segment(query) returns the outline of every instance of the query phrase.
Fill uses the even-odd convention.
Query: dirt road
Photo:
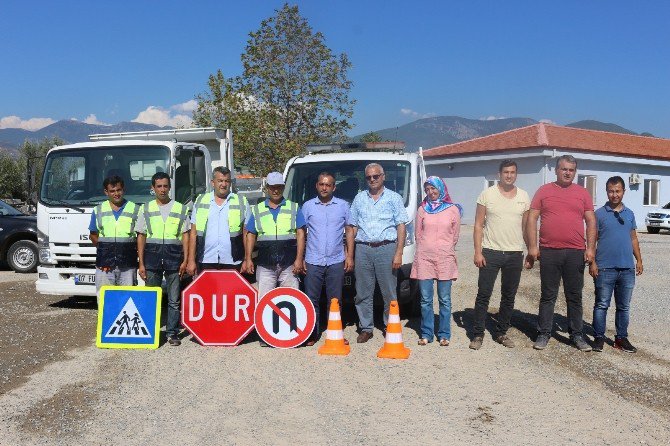
[[[567,344],[564,302],[557,305],[557,334],[543,353],[532,350],[539,289],[539,271],[524,271],[510,334],[518,346],[509,350],[495,343],[488,334],[480,352],[467,349],[477,274],[472,262],[471,227],[464,227],[459,249],[460,278],[453,287],[452,345],[445,348],[434,343],[424,347],[416,346],[419,319],[403,320],[405,344],[413,350],[408,361],[379,360],[374,356],[384,340],[378,330],[368,344],[354,345],[348,357],[320,357],[314,348],[274,350],[250,341],[236,348],[204,348],[186,338],[178,349],[166,345],[155,351],[98,350],[94,346],[95,309],[92,301],[35,295],[32,282],[0,282],[0,350],[1,388],[0,444],[205,444],[420,444],[454,443],[463,444],[667,444],[670,436],[670,335],[658,328],[667,326],[670,316],[665,290],[670,266],[663,260],[670,246],[670,236],[640,234],[647,272],[639,279],[632,306],[631,339],[641,350],[633,356],[607,348],[601,353],[581,353]],[[585,321],[591,321],[593,285],[587,277],[584,295]],[[355,326],[344,329],[349,340],[355,339]],[[613,317],[608,318],[608,329],[613,329]]]

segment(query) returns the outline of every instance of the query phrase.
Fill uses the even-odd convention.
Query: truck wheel
[[[649,234],[657,234],[660,232],[660,228],[658,227],[651,227],[647,226],[647,230]]]
[[[7,260],[9,267],[18,273],[28,273],[35,272],[38,264],[38,244],[30,240],[19,240],[11,245],[8,251]]]

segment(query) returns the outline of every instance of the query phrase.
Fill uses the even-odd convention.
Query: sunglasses
[[[620,211],[613,211],[613,213],[615,217],[618,221],[619,223],[623,225],[625,223],[619,212]]]
[[[380,178],[383,174],[377,174],[373,175],[369,175],[365,176],[365,179],[368,181],[376,180]]]

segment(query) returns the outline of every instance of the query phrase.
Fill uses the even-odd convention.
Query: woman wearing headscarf
[[[451,338],[450,322],[451,318],[451,291],[452,281],[458,279],[458,272],[455,248],[459,237],[462,206],[452,203],[445,183],[440,177],[430,176],[424,184],[425,197],[417,213],[415,232],[416,244],[416,251],[411,273],[411,278],[418,280],[421,296],[421,337],[418,342],[419,345],[426,345],[434,340],[434,314],[433,307],[434,281],[437,281],[437,289],[439,308],[439,323],[437,335],[440,346],[448,346]]]

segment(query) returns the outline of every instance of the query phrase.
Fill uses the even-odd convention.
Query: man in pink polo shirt
[[[527,229],[529,245],[526,267],[531,269],[535,260],[540,260],[541,293],[538,318],[538,336],[534,345],[535,350],[543,350],[547,345],[551,336],[555,305],[561,280],[566,298],[568,325],[571,339],[576,348],[582,351],[591,351],[591,347],[585,340],[582,333],[583,323],[582,291],[583,287],[585,265],[593,261],[596,238],[596,222],[592,198],[585,188],[573,183],[577,168],[577,161],[572,155],[563,155],[556,160],[556,181],[540,187],[531,201]],[[537,217],[541,217],[539,248],[537,242]],[[586,240],[584,236],[584,221],[586,225]]]

